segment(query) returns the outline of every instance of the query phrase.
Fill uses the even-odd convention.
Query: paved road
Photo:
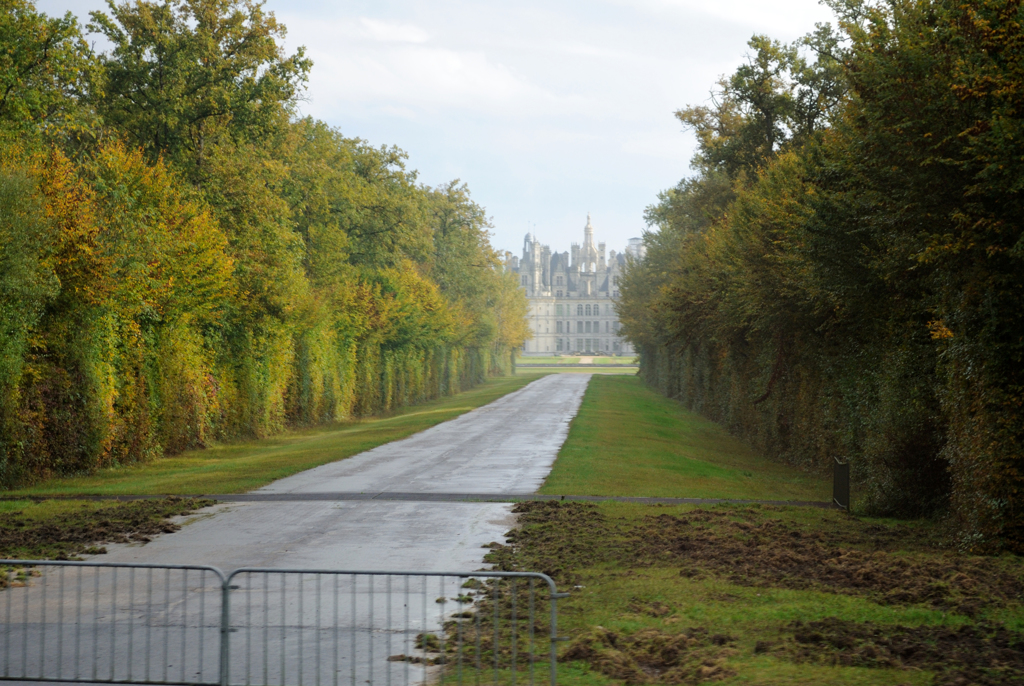
[[[511,504],[357,502],[253,502],[217,506],[173,535],[160,537],[145,546],[118,546],[102,559],[106,561],[208,564],[228,570],[244,566],[438,570],[480,568],[484,543],[501,540],[512,523]],[[290,493],[329,491],[401,492],[528,493],[539,489],[566,437],[570,421],[577,411],[590,375],[548,375],[488,405],[403,440],[275,482],[257,492]]]
[[[363,570],[469,571],[482,568],[484,545],[502,538],[513,523],[510,504],[379,501],[267,501],[218,505],[190,518],[184,529],[141,546],[112,546],[97,562],[210,565],[228,571],[243,567],[274,567]],[[577,411],[590,375],[548,375],[488,405],[403,440],[275,482],[260,491],[270,493],[360,492],[445,493],[529,493],[540,487],[567,435],[569,422]],[[201,588],[196,574],[189,580],[132,577],[133,591],[124,591],[125,571],[117,588],[108,576],[85,578],[84,615],[78,626],[88,626],[86,635],[106,635],[109,616],[119,618],[109,632],[115,649],[95,647],[102,668],[110,657],[113,671],[122,675],[135,662],[165,666],[159,651],[168,645],[195,646],[207,641],[195,632],[205,625],[206,637],[216,636],[219,600],[211,587]],[[360,609],[353,613],[341,609],[342,624],[353,629],[341,640],[315,630],[307,641],[324,648],[324,661],[340,640],[353,648],[344,669],[359,662],[358,684],[368,680],[368,664],[376,664],[378,672],[400,680],[409,664],[384,662],[392,640],[402,646],[420,630],[436,631],[443,610],[456,607],[434,605],[434,598],[459,596],[457,579],[424,589],[415,581],[412,593],[430,597],[430,606],[387,598],[383,584],[371,588],[368,581],[342,579],[342,607],[350,595],[358,598]],[[236,595],[257,614],[257,622],[272,623],[277,627],[312,624],[313,607],[322,609],[325,623],[331,618],[330,584],[322,602],[312,602],[308,584],[305,607],[292,587],[269,591],[257,577]],[[47,615],[24,616],[25,636],[33,635],[24,659],[32,672],[37,635],[57,617],[53,607]],[[153,600],[110,601],[128,592],[168,598],[167,608],[152,613]],[[197,620],[198,601],[193,598],[191,609],[183,607],[194,594],[209,599],[206,620]],[[291,636],[283,663],[301,664]],[[217,657],[207,650],[202,658],[207,679]],[[47,573],[51,605],[61,584]],[[8,666],[21,673],[18,641]],[[39,665],[65,663],[65,658],[48,658],[40,650]],[[125,638],[137,635],[136,648],[125,648]],[[395,630],[394,610],[406,624]],[[199,677],[191,666],[183,682]],[[366,655],[380,641],[372,663]],[[169,669],[186,669],[180,658]],[[187,628],[175,644],[179,624]],[[69,651],[71,635],[61,644]],[[197,659],[191,646],[188,661]]]

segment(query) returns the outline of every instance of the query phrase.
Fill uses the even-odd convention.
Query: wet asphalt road
[[[228,571],[242,566],[365,569],[456,570],[481,568],[484,543],[504,540],[503,535],[512,525],[511,505],[496,503],[439,503],[379,501],[305,502],[241,502],[215,506],[197,515],[178,533],[162,536],[143,546],[113,546],[101,561],[212,565]],[[567,434],[569,422],[576,414],[590,374],[548,375],[488,405],[403,440],[274,482],[256,492],[277,493],[347,492],[530,493],[540,488]]]

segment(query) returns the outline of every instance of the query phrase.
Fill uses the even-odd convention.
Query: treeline
[[[693,176],[664,192],[648,211],[647,256],[627,269],[619,311],[628,335],[640,350],[641,372],[649,383],[728,427],[767,453],[790,463],[823,470],[836,458],[847,461],[871,512],[903,516],[946,515],[961,548],[1024,550],[1024,197],[1024,9],[1019,1],[889,0],[834,0],[837,28],[825,25],[792,46],[755,36],[747,62],[719,83],[710,104],[682,109],[676,116],[698,135]]]
[[[138,461],[205,445],[215,439],[273,434],[290,425],[306,425],[379,412],[458,391],[491,375],[511,372],[514,351],[526,338],[526,300],[488,242],[488,218],[458,181],[434,189],[420,184],[399,149],[373,146],[295,113],[311,64],[301,50],[289,56],[279,44],[286,30],[253,0],[177,0],[112,4],[83,28],[72,15],[54,19],[38,12],[28,0],[0,1],[0,487]],[[103,37],[109,49],[96,54],[83,38],[86,29]]]

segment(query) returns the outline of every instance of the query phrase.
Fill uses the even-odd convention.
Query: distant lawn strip
[[[528,384],[540,375],[532,374],[492,379],[470,390],[457,395],[402,409],[393,416],[349,421],[310,429],[289,431],[266,439],[220,444],[139,465],[104,470],[91,475],[50,480],[32,487],[4,493],[12,496],[91,494],[97,495],[239,493],[261,487],[275,480],[327,463],[343,459],[386,443],[402,439],[491,402]]]
[[[824,478],[761,458],[749,446],[727,434],[721,427],[685,410],[679,404],[646,387],[640,379],[609,375],[595,375],[585,393],[582,404],[551,472],[539,493],[548,494],[597,495],[776,500],[829,501],[830,485]]]
[[[172,498],[112,504],[106,503],[47,501],[5,501],[0,504],[0,559],[74,559],[83,554],[101,554],[107,552],[101,543],[145,543],[158,534],[175,532],[180,526],[170,521],[171,517],[188,514],[194,510],[213,504],[211,500]],[[0,587],[4,582],[4,577],[0,574]]]
[[[523,357],[517,358],[516,366],[533,365],[539,364],[546,365],[571,366],[580,364],[581,356],[541,357],[537,357]],[[603,365],[611,365],[637,367],[637,361],[635,357],[609,357],[587,356],[593,358],[590,364]]]
[[[1024,559],[1017,557],[975,557],[958,555],[941,546],[942,537],[935,523],[861,519],[840,512],[771,506],[650,506],[615,503],[528,502],[516,505],[520,528],[509,533],[509,546],[492,545],[486,560],[507,571],[537,570],[549,574],[570,597],[559,602],[559,633],[571,639],[559,649],[559,683],[565,686],[617,684],[758,684],[815,686],[885,684],[992,685],[1024,682]]]
[[[622,375],[635,376],[637,373],[637,367],[593,367],[589,365],[578,365],[574,366],[550,367],[528,367],[518,366],[516,373],[518,375],[541,375],[555,373],[580,373],[600,375]]]

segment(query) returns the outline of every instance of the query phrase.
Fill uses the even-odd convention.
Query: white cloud
[[[383,42],[412,43],[423,43],[428,41],[430,35],[425,31],[417,26],[406,24],[393,24],[365,17],[361,17],[359,21],[365,30],[365,34],[375,40]]]
[[[830,21],[832,13],[822,2],[767,2],[763,0],[631,0],[614,0],[625,5],[658,13],[666,13],[692,20],[702,16],[711,17],[742,27],[749,27],[753,32],[766,34],[781,40],[791,40],[812,30],[815,23]]]

